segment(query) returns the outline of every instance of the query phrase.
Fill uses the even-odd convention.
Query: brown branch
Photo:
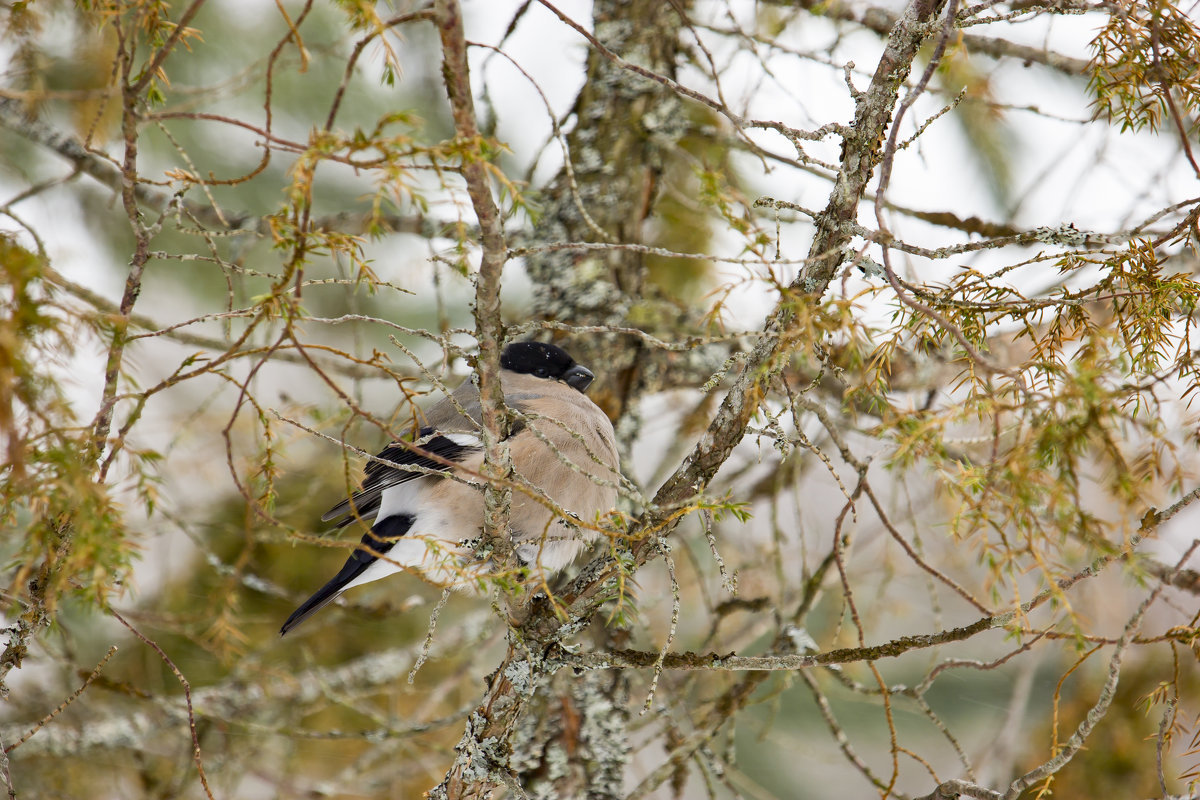
[[[1024,790],[1041,780],[1054,774],[1071,761],[1086,742],[1092,731],[1106,713],[1115,695],[1120,676],[1121,662],[1126,648],[1133,638],[1149,608],[1155,601],[1166,584],[1162,581],[1143,601],[1129,620],[1116,644],[1109,663],[1107,678],[1095,703],[1089,710],[1072,735],[1052,758],[1013,781],[1002,800],[1016,800]],[[1183,565],[1200,544],[1196,539],[1180,559],[1177,568]]]
[[[1200,165],[1193,154],[1188,133],[1182,116],[1172,94],[1172,88],[1164,76],[1164,70],[1162,66],[1162,56],[1159,38],[1160,30],[1159,14],[1155,13],[1150,16],[1150,40],[1153,53],[1153,59],[1149,76],[1158,82],[1162,99],[1168,107],[1168,111],[1177,133],[1181,147],[1195,175],[1200,178]]]
[[[507,254],[500,213],[494,201],[474,107],[461,8],[456,0],[437,0],[433,16],[442,44],[442,72],[454,122],[457,143],[464,147],[462,173],[479,226],[482,255],[476,285],[474,314],[479,354],[476,362],[485,458],[482,471],[488,480],[484,498],[484,534],[502,570],[516,563],[508,528],[508,516],[511,505],[512,464],[506,440],[510,424],[499,376],[499,358],[505,332],[500,312],[501,277]],[[493,682],[489,696],[472,719],[458,746],[459,757],[431,796],[458,798],[469,792],[487,792],[496,785],[514,783],[506,763],[509,737],[532,686],[513,692],[511,682],[502,675]],[[492,713],[497,693],[510,699],[503,713]],[[487,766],[485,774],[479,775],[480,762]]]
[[[869,484],[866,484],[865,490],[879,519],[892,538],[898,543],[908,556],[916,565],[947,586],[963,599],[985,615],[991,613],[989,609],[980,602],[963,587],[951,578],[925,561],[905,539],[892,523]]]
[[[125,76],[126,83],[130,95],[139,95],[144,91],[160,69],[164,61],[188,30],[187,26],[192,20],[203,4],[205,0],[193,0],[192,4],[188,7],[178,21],[173,24],[173,30],[165,42],[158,48],[150,62],[143,67],[139,79],[132,85],[128,84],[129,74]]]
[[[787,654],[760,656],[738,656],[734,654],[669,654],[663,661],[663,668],[675,670],[720,669],[752,671],[772,671],[802,669],[827,665],[838,665],[897,657],[909,652],[969,639],[982,632],[1005,627],[1081,581],[1096,576],[1115,561],[1125,559],[1145,538],[1136,534],[1122,552],[1098,557],[1087,566],[1071,575],[1060,579],[1017,608],[1006,612],[985,616],[970,624],[929,634],[900,637],[878,645],[839,649],[808,655]],[[660,655],[656,651],[616,650],[611,652],[574,654],[563,651],[554,656],[566,665],[586,669],[634,668],[653,667]]]
[[[499,355],[505,332],[500,312],[501,277],[507,254],[500,213],[492,196],[482,139],[476,121],[460,7],[457,0],[440,0],[435,7],[435,20],[441,39],[443,51],[443,76],[452,111],[457,141],[468,149],[461,169],[479,225],[482,257],[477,277],[474,312],[479,353],[476,369],[478,374],[485,450],[485,472],[498,480],[510,478],[511,466],[504,441],[507,435],[507,414],[499,378]],[[502,546],[507,543],[507,522],[499,508],[509,505],[502,494],[494,496],[489,492],[486,501],[486,526]]]
[[[854,749],[848,737],[835,715],[828,699],[813,676],[807,673],[802,673],[801,678],[808,687],[819,712],[845,759],[874,786],[884,790],[884,797],[892,796],[890,785],[879,778]]]
[[[194,709],[192,701],[190,684],[176,665],[157,643],[147,637],[134,627],[120,614],[114,610],[110,610],[111,615],[137,638],[155,651],[172,672],[183,688],[187,710],[188,724],[193,746],[192,754],[204,792],[209,800],[214,800],[203,765],[199,737],[196,726]]]
[[[141,292],[144,270],[149,258],[150,230],[143,224],[136,189],[139,183],[138,161],[139,141],[139,107],[143,100],[141,93],[181,35],[187,22],[198,10],[204,0],[194,0],[164,46],[159,51],[140,79],[134,82],[132,73],[136,42],[126,37],[136,31],[126,30],[124,35],[119,35],[118,60],[122,90],[122,106],[121,127],[124,146],[124,155],[121,167],[121,199],[135,241],[124,289],[116,314],[111,317],[112,337],[107,356],[100,405],[93,421],[88,458],[99,460],[98,481],[104,483],[111,459],[101,461],[110,431],[132,310]]]

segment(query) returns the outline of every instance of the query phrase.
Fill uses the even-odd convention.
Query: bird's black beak
[[[594,374],[589,370],[581,365],[576,364],[569,369],[563,374],[562,379],[571,387],[581,392],[585,392],[588,387],[594,379]]]

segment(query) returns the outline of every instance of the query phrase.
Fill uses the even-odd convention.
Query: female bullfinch
[[[337,575],[297,608],[281,627],[283,636],[346,590],[411,568],[438,585],[462,585],[486,570],[487,563],[472,562],[471,542],[480,536],[484,521],[480,398],[476,385],[468,380],[425,412],[418,439],[391,443],[366,468],[361,488],[321,517],[341,528],[359,520],[372,525]],[[517,412],[508,441],[515,480],[509,522],[517,559],[532,567],[556,571],[570,562],[599,534],[591,528],[616,505],[619,473],[613,426],[605,414],[584,393],[595,376],[558,346],[536,342],[510,343],[502,352],[500,377],[506,405]],[[568,513],[565,517],[548,504]]]

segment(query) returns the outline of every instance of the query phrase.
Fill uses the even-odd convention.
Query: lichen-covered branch
[[[480,230],[481,261],[476,280],[474,313],[479,353],[476,365],[481,399],[482,434],[486,456],[484,472],[497,483],[490,483],[485,493],[485,523],[499,563],[506,564],[512,560],[507,518],[512,491],[501,487],[511,479],[512,466],[505,441],[509,427],[499,377],[499,360],[504,338],[504,328],[500,313],[501,278],[507,255],[500,213],[493,198],[483,141],[476,121],[461,8],[456,0],[440,0],[435,6],[435,22],[441,38],[443,61],[442,73],[450,103],[458,144],[464,148],[462,173]]]

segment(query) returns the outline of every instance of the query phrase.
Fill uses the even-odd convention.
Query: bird
[[[411,441],[393,440],[366,466],[360,488],[321,516],[324,522],[336,521],[335,530],[361,521],[371,526],[339,572],[289,615],[279,631],[282,637],[347,590],[410,568],[435,584],[459,588],[487,570],[488,564],[473,558],[472,540],[478,540],[484,524],[484,482],[480,475],[484,457],[480,401],[477,385],[469,379],[418,417],[424,423]],[[508,523],[516,557],[524,565],[553,572],[567,565],[600,534],[594,528],[615,507],[620,476],[614,429],[608,417],[585,393],[595,375],[556,345],[534,341],[508,343],[500,355],[500,381],[506,405],[517,413],[507,440],[515,481]],[[545,499],[566,514],[550,509]]]

